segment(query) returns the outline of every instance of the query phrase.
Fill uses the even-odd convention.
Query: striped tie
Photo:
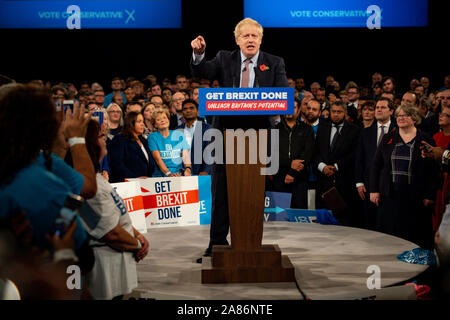
[[[242,73],[242,78],[241,87],[245,88],[248,87],[249,79],[250,75],[249,64],[251,60],[248,58],[244,61],[245,63],[245,67]]]

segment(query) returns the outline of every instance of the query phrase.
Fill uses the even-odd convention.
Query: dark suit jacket
[[[203,156],[203,152],[206,147],[209,143],[209,141],[204,141],[203,136],[206,130],[210,129],[211,127],[210,125],[198,119],[197,120],[197,124],[194,132],[194,136],[191,145],[191,161],[192,175],[197,175],[201,172],[207,172],[209,175],[211,172],[211,165],[207,164],[204,160]],[[195,163],[194,158],[196,151],[196,145],[195,140],[200,138],[202,142],[201,147],[201,163]],[[186,125],[187,124],[182,124],[175,129],[178,130],[184,130]],[[201,123],[201,128],[199,127]]]
[[[117,134],[112,140],[108,147],[108,151],[109,155],[111,172],[110,182],[123,182],[125,178],[136,178],[142,176],[152,177],[155,166],[147,140],[140,135],[139,138],[143,145],[149,157],[149,161],[148,162],[138,143],[135,141],[131,141],[121,134]]]
[[[332,123],[330,122],[321,121],[316,135],[315,154],[313,160],[313,167],[317,174],[318,182],[317,189],[320,194],[329,189],[334,185],[342,192],[351,188],[355,189],[354,180],[354,171],[356,147],[360,132],[360,128],[352,124],[345,121],[333,151],[330,150],[330,139]],[[328,165],[333,165],[337,163],[338,169],[335,175],[330,178],[317,170],[318,166],[322,162]],[[335,178],[335,184],[332,182]]]
[[[240,83],[241,69],[241,60],[240,49],[232,51],[219,51],[213,60],[206,61],[204,58],[199,65],[193,65],[191,57],[191,72],[194,77],[206,78],[212,81],[217,79],[221,87],[239,87]],[[254,87],[288,87],[288,83],[286,75],[284,60],[279,57],[260,51],[255,69],[255,78]],[[239,128],[246,129],[251,128],[258,129],[271,127],[268,116],[216,116],[213,122],[213,127],[221,130],[227,128],[232,129]],[[261,70],[261,65],[265,65],[269,69]]]
[[[170,117],[169,122],[170,120],[169,129],[172,130],[173,130],[178,127],[178,119],[176,114],[172,114],[171,112]]]
[[[287,125],[286,121],[282,118],[280,122],[273,128],[279,130],[279,173],[285,176],[287,173],[299,181],[302,180],[306,181],[308,179],[309,167],[314,150],[314,132],[312,127],[303,122],[299,121],[291,128]],[[301,159],[306,161],[304,163],[305,169],[299,172],[291,168],[291,162],[296,159]]]
[[[421,158],[420,143],[423,140],[434,146],[435,142],[428,134],[418,129],[417,132],[415,145],[412,157],[412,162],[411,166],[412,178],[411,184],[412,188],[412,192],[422,199],[427,199],[434,200],[436,196],[436,191],[438,186],[439,176],[439,172],[437,164],[433,159],[425,158]],[[382,196],[390,196],[392,189],[392,178],[391,174],[392,168],[391,161],[391,157],[395,144],[401,140],[398,129],[385,135],[376,152],[374,160],[372,165],[370,177],[370,193],[380,192]]]
[[[377,148],[377,140],[378,126],[375,120],[374,123],[369,127],[361,130],[357,148],[356,150],[355,173],[355,183],[364,183],[367,191],[369,187],[370,170]],[[391,119],[390,127],[388,128],[388,132],[392,131],[395,127],[394,123],[395,119]]]
[[[434,114],[428,118],[422,118],[421,124],[417,127],[431,136],[440,131],[439,120],[439,116],[438,114]]]

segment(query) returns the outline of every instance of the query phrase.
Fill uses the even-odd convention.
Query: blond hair
[[[414,122],[415,120],[415,126],[419,125],[420,124],[422,120],[417,107],[416,106],[412,104],[407,103],[399,106],[395,111],[395,115],[397,116],[401,109],[406,115],[407,115],[411,117]]]
[[[242,20],[236,25],[234,32],[234,35],[236,40],[238,39],[241,33],[241,28],[244,26],[249,25],[257,27],[257,30],[260,37],[261,39],[263,36],[263,29],[261,25],[256,21],[250,18],[246,18]]]
[[[106,111],[108,114],[113,107],[117,107],[119,109],[121,117],[120,118],[120,123],[119,121],[120,126],[123,126],[123,112],[121,108],[118,104],[114,103],[110,103],[106,109]],[[108,127],[109,125],[109,120],[108,122]],[[108,115],[109,117],[109,114]]]
[[[156,124],[156,119],[159,115],[164,114],[166,115],[168,120],[170,121],[170,114],[168,110],[167,109],[159,108],[155,108],[155,109],[152,114],[151,119],[151,123],[156,129],[155,122]]]

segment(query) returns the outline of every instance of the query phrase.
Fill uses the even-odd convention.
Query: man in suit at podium
[[[234,31],[235,39],[239,49],[232,51],[220,50],[212,60],[206,61],[205,56],[206,43],[203,37],[199,36],[190,42],[193,52],[190,64],[193,77],[210,79],[211,81],[217,79],[221,87],[289,87],[283,58],[260,51],[263,34],[263,28],[258,22],[250,18],[246,18],[237,24]],[[212,171],[212,184],[213,206],[209,245],[204,256],[211,256],[212,245],[228,245],[227,238],[229,226],[228,201],[225,164],[215,164]],[[212,126],[218,130],[233,129],[268,129],[270,125],[269,116],[214,116]]]

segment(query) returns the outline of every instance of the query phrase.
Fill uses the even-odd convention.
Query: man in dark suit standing
[[[370,201],[368,190],[371,166],[378,146],[385,134],[392,131],[395,127],[395,123],[391,119],[394,109],[394,103],[387,98],[380,98],[377,102],[375,112],[375,118],[376,120],[370,127],[362,129],[359,140],[356,152],[355,174],[356,188],[360,198],[364,201],[365,227],[371,230],[376,230],[376,223],[377,207],[372,203]]]
[[[354,185],[355,157],[356,146],[359,136],[360,128],[350,123],[345,120],[346,106],[340,101],[336,101],[331,105],[330,116],[331,122],[321,122],[317,132],[315,153],[313,164],[317,171],[317,176],[316,209],[324,208],[326,207],[321,198],[322,194],[335,186],[347,205],[347,209],[342,213],[337,218],[341,224],[349,226],[359,227],[361,224],[362,217],[358,217],[357,206],[358,199]]]
[[[191,72],[194,77],[212,80],[218,79],[220,87],[289,87],[284,62],[282,58],[260,51],[263,34],[263,29],[258,22],[250,18],[246,18],[237,24],[234,33],[236,42],[240,49],[232,51],[219,51],[212,60],[206,61],[205,56],[206,43],[203,37],[199,36],[190,42],[193,52],[191,60]],[[215,164],[212,171],[212,189],[213,201],[210,242],[205,254],[207,256],[211,255],[212,245],[228,245],[227,238],[229,225],[227,186],[225,164]],[[270,125],[269,116],[214,116],[212,126],[218,130],[233,129],[268,129]]]

